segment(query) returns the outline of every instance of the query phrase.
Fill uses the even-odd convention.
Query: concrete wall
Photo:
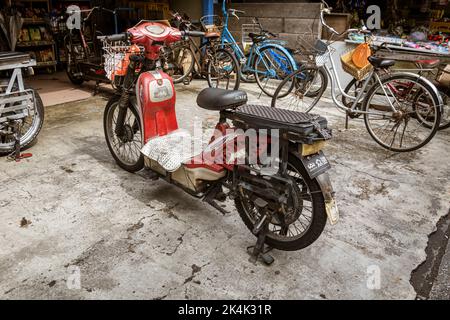
[[[240,21],[234,18],[230,19],[230,28],[237,39],[241,40],[242,24],[252,23],[252,17],[258,17],[264,28],[274,33],[278,33],[281,39],[287,40],[290,47],[295,47],[299,35],[312,34],[316,36],[321,33],[321,26],[319,18],[319,14],[321,5],[320,3],[233,3],[231,6],[232,8],[245,11],[246,15],[241,15]]]
[[[177,11],[180,13],[185,13],[193,20],[199,20],[202,15],[202,1],[200,0],[171,0],[170,2],[170,6],[172,10]]]

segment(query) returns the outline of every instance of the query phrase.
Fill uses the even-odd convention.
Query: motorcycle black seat
[[[246,92],[237,90],[234,91],[216,88],[206,88],[201,91],[197,98],[197,102],[198,106],[204,109],[218,111],[229,109],[236,108],[243,105],[247,103],[247,96]]]
[[[387,59],[381,57],[371,56],[368,59],[369,62],[376,68],[386,68],[395,65],[395,60]]]
[[[324,130],[331,134],[331,132],[327,127],[327,120],[319,115],[295,111],[269,107],[271,106],[255,105],[246,105],[233,110],[228,110],[223,112],[223,115],[228,119],[232,120],[235,125],[244,129],[252,128],[257,129],[272,129],[285,130],[302,136],[306,136],[319,133],[317,131]]]

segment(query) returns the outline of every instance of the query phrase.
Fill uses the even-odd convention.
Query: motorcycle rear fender
[[[326,209],[327,214],[330,221],[333,225],[337,223],[339,215],[339,212],[336,204],[335,193],[328,172],[325,172],[315,178],[317,181],[322,192],[324,198]],[[302,156],[297,152],[290,152],[300,160]]]

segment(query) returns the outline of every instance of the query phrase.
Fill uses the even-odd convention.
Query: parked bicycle
[[[180,41],[166,45],[161,57],[165,62],[165,66],[163,69],[173,77],[175,83],[189,83],[195,70],[207,79],[209,87],[237,90],[240,84],[239,73],[239,64],[234,55],[220,46],[220,34],[207,29],[203,25],[205,32],[203,33],[204,39],[200,44],[189,36],[184,36]],[[175,11],[172,15],[176,23],[176,27],[182,31],[194,31],[199,32],[197,27],[192,23],[188,17],[184,17]]]
[[[22,157],[26,157],[31,155],[21,155],[20,151],[33,145],[42,127],[44,119],[44,109],[42,101],[37,91],[30,87],[24,84],[22,70],[32,72],[32,67],[36,65],[36,61],[30,58],[29,54],[16,52],[2,52],[0,55],[0,72],[8,78],[0,78],[0,156],[9,155],[12,160],[19,161]]]
[[[229,29],[229,24],[230,16],[239,19],[238,14],[246,14],[242,11],[233,9],[227,9],[225,0],[223,0],[222,7],[223,20],[218,16],[206,16],[202,18],[205,21],[209,21],[209,23],[203,23],[209,28],[215,28],[221,35],[221,45],[225,48],[229,48],[240,62],[241,70],[241,78],[245,81],[251,82],[255,80],[262,91],[267,95],[272,97],[280,82],[288,75],[297,70],[296,62],[288,50],[279,43],[270,40],[270,37],[275,37],[275,34],[263,29],[260,25],[258,20],[256,20],[260,27],[261,31],[257,33],[249,33],[252,43],[246,55],[233,36]]]
[[[438,130],[450,128],[450,86],[444,80],[446,74],[450,74],[448,71],[445,71],[445,64],[442,63],[440,59],[420,59],[415,61],[414,60],[415,68],[403,69],[396,69],[396,71],[402,71],[413,72],[425,77],[431,81],[437,88],[443,100],[443,105],[440,124]],[[365,81],[353,78],[343,91],[347,94],[351,94],[356,96]],[[384,49],[393,52],[388,47],[386,43],[383,43],[378,46],[371,46],[372,50],[374,53],[381,49]],[[343,94],[342,101],[347,107],[351,107],[352,101],[349,101]],[[417,99],[421,99],[420,95]],[[353,116],[361,116],[357,114]],[[423,125],[427,125],[426,121]]]
[[[440,123],[443,101],[436,88],[430,81],[416,74],[404,72],[392,72],[388,69],[394,65],[395,61],[373,56],[368,57],[369,63],[366,67],[359,69],[350,67],[351,52],[341,57],[344,69],[349,72],[357,79],[363,82],[356,96],[345,93],[342,88],[335,64],[331,58],[334,51],[330,45],[330,41],[317,40],[312,53],[314,63],[303,66],[297,71],[284,79],[277,89],[272,100],[272,107],[282,106],[301,111],[308,112],[316,105],[326,88],[327,81],[317,81],[323,67],[331,83],[331,96],[336,106],[350,117],[362,115],[367,129],[372,138],[380,145],[389,150],[397,152],[404,152],[416,150],[427,144],[435,135]],[[362,29],[352,29],[339,33],[331,27],[327,25],[324,19],[324,13],[330,13],[330,9],[325,3],[326,7],[321,11],[320,18],[323,25],[334,35],[341,37],[350,32],[369,34],[369,31]],[[350,107],[339,101],[335,90],[336,86],[341,94],[352,103]],[[322,84],[317,94],[312,95],[310,90],[318,90],[314,85],[318,83]]]
[[[70,81],[76,85],[80,85],[86,81],[96,81],[96,86],[95,91],[97,91],[100,83],[111,83],[114,88],[118,88],[119,84],[110,81],[105,72],[103,61],[101,44],[96,37],[103,35],[98,31],[95,22],[90,29],[88,25],[92,18],[94,13],[99,12],[106,12],[110,14],[114,17],[114,30],[118,34],[118,14],[123,11],[130,11],[135,9],[127,8],[117,8],[113,10],[97,6],[87,10],[80,10],[80,13],[87,13],[86,17],[81,20],[81,29],[71,29],[64,39],[64,42],[67,54],[67,65],[66,72]],[[72,15],[75,12],[67,12]]]

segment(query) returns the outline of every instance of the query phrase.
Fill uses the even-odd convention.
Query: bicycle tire
[[[315,70],[315,72],[319,73],[321,68],[314,65],[303,65],[296,71],[292,74],[285,78],[280,84],[273,95],[271,103],[271,107],[276,108],[278,103],[279,104],[284,102],[280,100],[292,93],[293,88],[289,88],[287,94],[280,94],[284,87],[288,81],[292,81],[292,78],[298,78],[300,73],[304,73],[308,69]],[[316,94],[310,97],[306,94],[304,94],[307,98],[314,98],[314,99],[310,106],[305,108],[304,110],[296,110],[303,112],[309,112],[316,106],[323,94],[327,87],[328,81],[328,76],[326,81],[322,81],[320,89]],[[291,87],[296,86],[296,90],[300,89],[295,85]],[[297,95],[296,91],[294,94]],[[283,107],[279,105],[278,106]]]
[[[428,144],[435,135],[439,126],[441,115],[439,106],[440,104],[440,98],[434,89],[429,83],[419,76],[411,73],[397,73],[390,74],[380,79],[381,83],[384,84],[390,81],[395,81],[404,80],[414,82],[419,85],[428,92],[433,102],[434,108],[434,118],[435,116],[434,124],[430,131],[429,135],[419,144],[408,148],[400,148],[392,147],[395,140],[396,131],[391,146],[387,145],[379,139],[373,131],[369,122],[369,114],[365,113],[364,116],[364,120],[366,128],[370,135],[379,145],[388,150],[396,152],[409,152],[417,150]],[[377,81],[375,84],[370,87],[363,102],[362,109],[363,111],[367,112],[372,98],[380,87],[380,82]],[[405,127],[403,131],[407,130],[405,125]],[[401,141],[404,140],[402,136]]]
[[[253,66],[256,82],[261,90],[269,97],[273,97],[275,92],[277,88],[274,89],[273,92],[268,90],[271,87],[267,88],[267,83],[263,85],[263,81],[259,75],[258,68],[259,63],[264,55],[264,52],[270,50],[278,51],[282,57],[283,56],[284,56],[287,63],[287,67],[291,69],[291,75],[294,71],[295,73],[296,66],[294,66],[290,58],[285,52],[281,51],[278,47],[274,46],[268,45],[261,50],[259,56],[254,59],[254,66]],[[288,73],[287,76],[283,75],[281,75],[285,78],[290,75]],[[289,94],[289,92],[288,91],[285,95]],[[284,96],[280,96],[281,99]],[[278,77],[278,73],[276,76]],[[284,79],[280,79],[281,81]]]
[[[193,71],[195,62],[194,54],[191,48],[186,46],[183,47],[179,49],[181,50],[185,50],[183,53],[183,57],[186,51],[191,58],[188,66],[185,70],[184,66],[181,66],[174,61],[168,61],[171,63],[175,64],[179,70],[183,70],[183,74],[177,78],[176,79],[173,75],[172,77],[175,84],[182,83],[186,77],[190,76]],[[172,48],[170,53],[174,53]],[[180,61],[181,65],[184,62]],[[171,54],[171,58],[176,58],[174,57],[173,57]]]
[[[224,55],[221,57],[227,57],[231,60],[232,66],[231,70],[235,73],[235,83],[232,89],[227,86],[225,89],[230,90],[238,90],[240,85],[240,69],[239,64],[234,54],[232,54],[229,50],[223,49],[218,49],[214,51],[214,57],[208,61],[207,66],[207,76],[208,86],[211,88],[217,88],[220,86],[219,85],[217,80],[217,85],[212,84],[215,82],[212,75],[213,60],[217,58],[220,54]]]

